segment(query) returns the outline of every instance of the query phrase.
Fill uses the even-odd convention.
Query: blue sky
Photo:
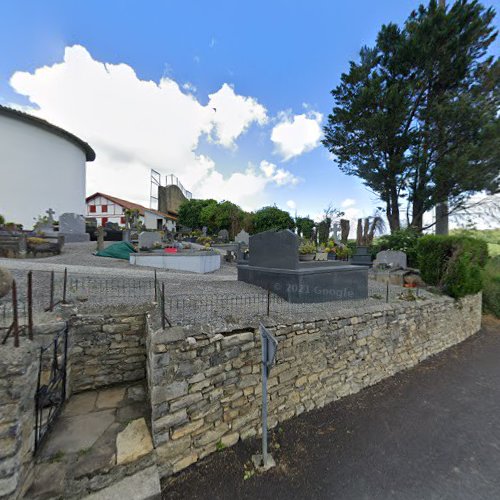
[[[392,21],[401,24],[419,1],[359,0],[355,2],[325,1],[275,1],[271,2],[203,1],[43,1],[3,0],[0,6],[1,25],[0,34],[0,103],[31,106],[42,116],[80,135],[95,147],[99,161],[89,167],[88,187],[145,202],[147,196],[147,167],[154,167],[166,174],[174,171],[194,194],[234,200],[249,208],[270,203],[304,214],[317,215],[331,202],[335,206],[346,205],[352,217],[371,213],[378,200],[355,179],[342,174],[330,159],[324,147],[311,145],[288,160],[271,137],[274,128],[281,123],[293,123],[294,117],[302,115],[312,127],[322,114],[321,126],[332,106],[330,92],[363,44],[372,44],[381,25]],[[186,151],[173,154],[183,137],[169,143],[169,128],[165,127],[165,137],[154,143],[149,132],[144,154],[132,150],[128,134],[139,135],[143,127],[121,131],[122,121],[137,123],[148,119],[137,109],[150,107],[151,122],[162,128],[162,116],[156,116],[158,105],[143,92],[130,89],[130,99],[138,101],[128,115],[126,94],[113,107],[95,97],[94,81],[86,80],[84,87],[72,83],[70,77],[47,71],[44,77],[34,75],[35,69],[63,63],[66,47],[83,47],[91,57],[84,65],[79,57],[66,55],[87,80],[92,73],[90,63],[125,64],[134,69],[138,83],[151,80],[157,84],[163,78],[178,84],[182,92],[193,97],[202,109],[188,118],[182,105],[178,110],[177,122],[171,120],[170,127],[183,127],[197,139],[191,155],[206,162],[196,172],[180,164],[189,159]],[[209,95],[217,93],[225,83],[235,91],[221,100],[220,108],[213,116],[224,116],[219,126],[231,128],[231,138],[225,143],[217,129],[201,131],[218,125],[202,125],[193,133],[184,120],[208,120]],[[235,95],[253,99],[245,102],[246,122],[240,129],[234,122],[240,104]],[[87,114],[72,103],[71,99],[85,101],[86,108],[94,106],[95,126]],[[113,75],[115,90],[108,90],[111,101],[127,85],[120,85],[120,75]],[[233,173],[245,173],[249,167],[255,170],[248,182],[244,176],[225,183]],[[112,113],[117,109],[116,123],[98,113]],[[96,87],[106,81],[103,75],[95,80]],[[212,175],[211,181],[203,185],[204,174]],[[10,78],[17,72],[24,72],[15,80]],[[241,195],[248,188],[248,196]],[[108,128],[100,125],[105,120]]]

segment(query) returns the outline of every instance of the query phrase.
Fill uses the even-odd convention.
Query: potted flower
[[[328,254],[327,260],[336,260],[337,256],[337,248],[334,241],[332,240],[331,240],[327,242],[326,251]]]
[[[316,250],[316,246],[314,243],[310,242],[305,242],[300,244],[299,249],[299,260],[302,261],[313,261],[315,256]]]

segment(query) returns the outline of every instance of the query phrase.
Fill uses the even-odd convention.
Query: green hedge
[[[457,236],[447,236],[425,235],[418,239],[416,246],[418,265],[422,278],[427,284],[441,288],[445,293],[455,298],[477,293],[483,288],[483,281],[482,270],[485,266],[488,259],[488,251],[486,242],[476,239]]]
[[[496,256],[489,259],[484,271],[483,307],[484,312],[492,314],[499,318],[500,318],[500,256]]]

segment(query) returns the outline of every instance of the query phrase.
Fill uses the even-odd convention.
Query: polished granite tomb
[[[315,303],[342,300],[363,299],[368,297],[368,268],[350,265],[341,261],[321,261],[299,262],[299,240],[297,235],[289,230],[276,231],[272,230],[252,235],[249,242],[249,259],[238,263],[238,280],[259,286],[276,294],[293,303]]]

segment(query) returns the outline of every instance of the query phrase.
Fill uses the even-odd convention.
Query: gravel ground
[[[104,309],[110,306],[133,306],[150,304],[155,299],[154,286],[154,268],[135,267],[122,260],[97,257],[91,254],[95,249],[95,242],[66,245],[62,255],[36,259],[0,259],[0,265],[10,269],[18,284],[21,322],[26,315],[26,292],[28,271],[33,271],[34,311],[41,312],[50,304],[50,271],[55,271],[54,296],[55,301],[62,300],[64,268],[68,269],[67,298],[69,302],[80,304],[80,309]],[[267,317],[268,307],[267,292],[260,288],[237,280],[236,264],[223,263],[220,269],[214,273],[200,274],[167,270],[157,270],[158,287],[165,286],[165,311],[172,324],[188,325],[193,324],[210,324],[212,328],[231,329],[243,324],[253,324],[261,318]],[[277,321],[291,318],[301,320],[308,317],[328,317],[332,314],[341,314],[368,307],[384,305],[386,294],[386,285],[369,280],[369,298],[365,300],[338,301],[319,304],[291,304],[272,294],[269,308],[271,316]],[[408,291],[391,285],[389,301],[401,303]],[[10,300],[8,296],[0,302],[0,322],[8,322],[10,315],[5,309]],[[419,290],[420,299],[424,299],[430,295]]]

